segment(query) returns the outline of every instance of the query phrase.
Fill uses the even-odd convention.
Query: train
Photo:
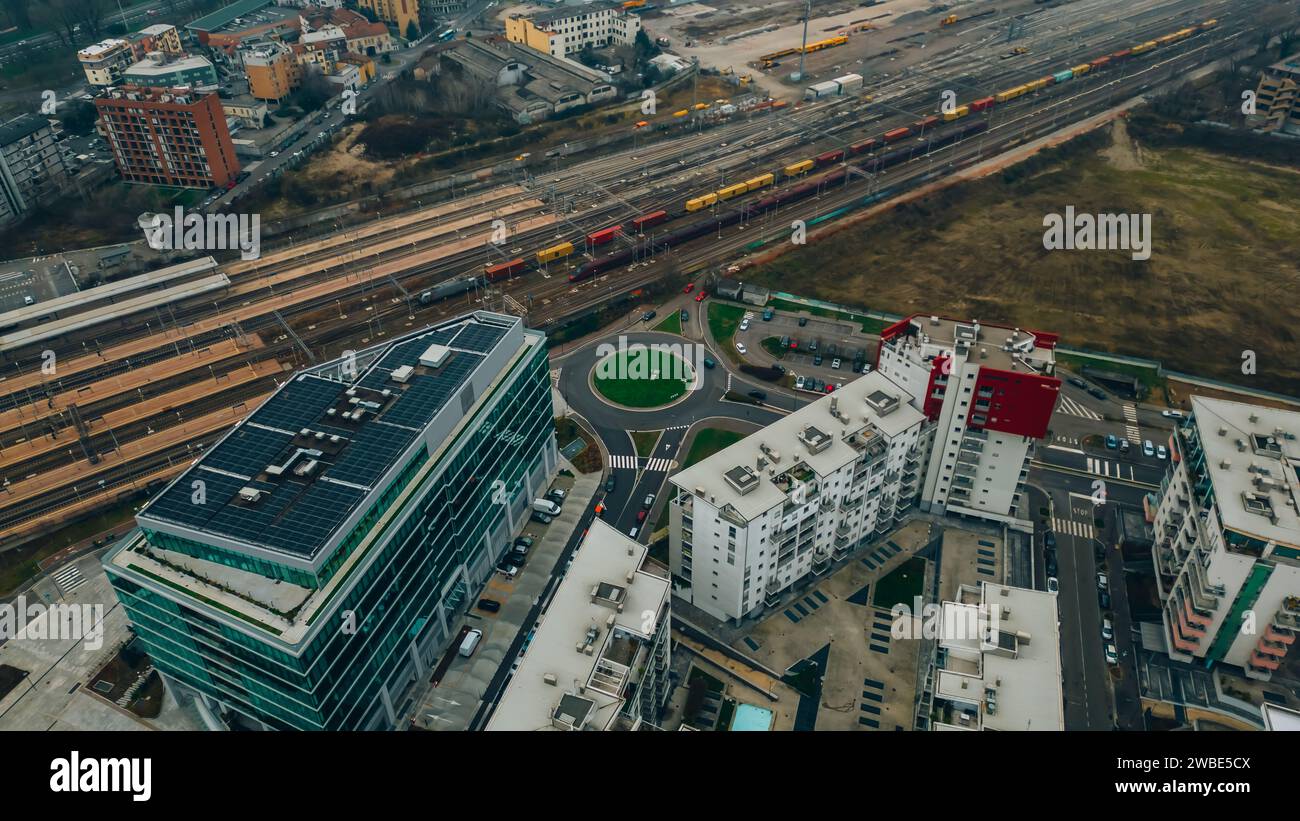
[[[987,118],[965,119],[1026,94],[1079,77],[1216,27],[1219,21],[1212,18],[1192,26],[958,106],[939,115],[929,115],[908,126],[897,127],[848,146],[784,165],[779,171],[765,173],[686,200],[679,214],[660,209],[629,219],[627,232],[621,224],[588,233],[579,247],[595,249],[624,236],[626,247],[584,262],[569,277],[570,282],[578,283],[644,256],[672,248],[788,204],[796,203],[846,179],[850,169],[842,167],[729,210],[719,209],[712,218],[685,225],[662,236],[643,237],[646,231],[669,221],[774,185],[778,179],[792,180],[854,157],[854,167],[871,175],[906,162],[914,157],[988,130]],[[573,242],[563,242],[535,252],[535,262],[522,257],[485,266],[483,275],[460,277],[443,283],[420,294],[421,303],[432,302],[520,274],[526,270],[570,257],[577,249]],[[673,116],[686,116],[687,109]]]

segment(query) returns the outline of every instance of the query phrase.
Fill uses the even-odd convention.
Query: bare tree
[[[0,0],[0,6],[12,24],[22,30],[32,29],[33,25],[30,9],[32,0]]]

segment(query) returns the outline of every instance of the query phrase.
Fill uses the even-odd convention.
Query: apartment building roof
[[[823,477],[861,457],[863,450],[882,448],[879,436],[892,437],[922,423],[926,417],[910,405],[911,396],[885,376],[875,371],[853,380],[841,388],[671,477],[673,484],[719,508],[727,506],[747,522],[786,502],[790,490],[776,482],[801,463]]]
[[[1300,549],[1300,443],[1300,412],[1279,409],[1220,399],[1192,396],[1192,420],[1197,427],[1221,522],[1225,527],[1242,534]]]
[[[124,76],[129,78],[136,77],[148,77],[152,75],[164,75],[178,71],[208,69],[213,68],[212,63],[204,57],[195,55],[186,55],[170,59],[159,60],[151,59],[146,59],[135,63],[126,69]]]
[[[669,601],[669,579],[646,570],[647,549],[597,517],[574,556],[486,728],[505,731],[608,729],[616,719],[639,652],[651,638]]]
[[[49,120],[35,114],[27,112],[0,124],[0,147],[4,147],[50,126]]]
[[[129,45],[125,39],[109,38],[85,47],[77,51],[78,58],[90,60],[99,58]]]
[[[297,9],[282,9],[272,5],[272,0],[236,0],[236,1],[187,24],[186,28],[196,31],[213,32],[225,29],[238,29],[233,24],[236,19],[241,19],[242,24],[253,25],[269,21],[276,17],[297,16]]]
[[[245,552],[261,550],[302,560],[313,560],[354,526],[354,521],[391,480],[392,475],[410,461],[428,426],[443,409],[455,404],[467,413],[475,394],[468,384],[519,322],[512,317],[483,313],[457,319],[310,369],[291,378],[143,509],[137,520],[164,522],[204,534],[214,543]],[[193,482],[202,481],[206,497],[201,505],[193,501]]]
[[[939,725],[935,729],[1033,730],[1058,731],[1064,728],[1057,594],[983,582],[978,593],[964,586],[960,602],[943,602],[940,644],[946,651],[946,668],[939,670],[935,697],[978,704],[979,725]],[[964,628],[978,622],[978,615],[990,620],[980,625],[996,627],[996,633],[973,636]]]
[[[172,24],[154,24],[141,29],[138,34],[155,37],[163,34],[175,28]]]
[[[1057,335],[1025,329],[938,316],[915,315],[897,323],[882,331],[882,343],[904,335],[922,346],[929,345],[951,351],[959,345],[969,348],[969,360],[980,365],[1001,370],[1028,372],[1042,372],[1047,365],[1054,362],[1054,350],[1057,340]]]
[[[521,15],[532,21],[537,27],[542,28],[548,25],[559,21],[585,17],[596,12],[622,9],[621,4],[616,2],[597,2],[578,6],[562,6],[529,15]]]

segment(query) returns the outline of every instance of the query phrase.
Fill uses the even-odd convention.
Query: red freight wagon
[[[621,226],[614,226],[609,228],[587,234],[587,241],[593,246],[603,245],[613,240],[618,231],[621,229]]]
[[[850,146],[850,152],[854,155],[858,155],[872,151],[878,142],[874,137],[865,141]]]
[[[887,142],[891,142],[896,141],[910,134],[910,128],[903,127],[884,132],[883,139]]]
[[[667,211],[659,210],[633,219],[631,222],[633,229],[640,231],[644,228],[660,224],[666,220],[668,216]]]
[[[970,107],[971,111],[976,112],[987,110],[993,107],[995,103],[995,98],[991,96],[970,103]]]
[[[930,128],[939,123],[939,117],[935,116],[930,116],[915,123],[914,126],[919,130]]]
[[[1109,63],[1111,58],[1109,56],[1105,56],[1092,61],[1090,64],[1093,69],[1099,69],[1103,67],[1108,63]]]
[[[495,282],[516,274],[522,271],[525,266],[525,259],[519,258],[506,262],[495,265],[487,266],[485,271],[485,275],[488,281]]]
[[[1131,56],[1133,50],[1129,49],[1125,49],[1111,54],[1111,58],[1116,61],[1124,60]]]
[[[816,165],[821,166],[843,160],[844,152],[841,150],[834,150],[818,155],[815,159]]]

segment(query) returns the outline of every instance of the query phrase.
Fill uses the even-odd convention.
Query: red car
[[[828,383],[825,387],[825,393],[829,394],[835,390],[835,386]]]
[[[648,511],[643,509],[638,512],[636,517],[638,522],[644,522],[646,518]]]
[[[707,296],[707,292],[702,291],[696,295],[695,300],[697,302],[702,302]]]
[[[684,288],[683,293],[690,293],[694,290],[695,284],[693,283],[688,283]]]

